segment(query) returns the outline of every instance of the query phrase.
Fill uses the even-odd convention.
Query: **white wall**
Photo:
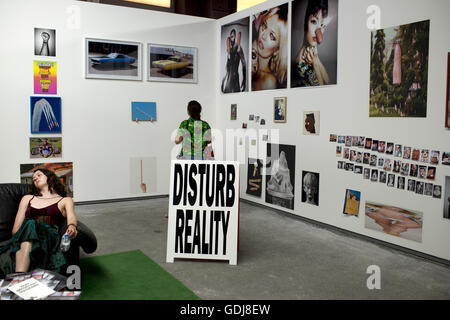
[[[450,151],[450,132],[444,128],[447,54],[450,50],[450,44],[447,32],[450,28],[450,22],[447,15],[450,9],[450,2],[446,0],[425,1],[417,0],[339,0],[338,40],[338,85],[319,88],[299,88],[232,94],[220,94],[219,80],[216,81],[216,90],[219,94],[217,106],[217,126],[222,129],[231,128],[241,128],[242,122],[248,123],[248,128],[279,129],[280,143],[296,145],[295,209],[285,211],[408,248],[446,259],[450,259],[450,220],[442,219],[444,199],[437,199],[363,180],[361,176],[337,169],[337,159],[335,155],[335,143],[328,142],[330,134],[366,136],[432,150]],[[369,5],[378,5],[381,10],[381,28],[390,27],[430,19],[430,37],[427,118],[368,118],[370,55],[370,32],[366,26],[367,15],[366,10]],[[422,244],[364,228],[364,204],[366,200],[374,201],[423,212],[423,225]],[[301,170],[320,172],[320,203],[318,207],[301,202]],[[282,1],[269,1],[257,6],[221,19],[217,27],[216,46],[220,49],[220,26],[286,2]],[[346,188],[362,191],[359,219],[342,215]],[[302,111],[320,110],[320,136],[302,136]],[[273,124],[273,97],[287,96],[287,124]],[[241,198],[270,206],[265,203],[264,190],[261,199],[246,195],[247,163],[241,166]],[[444,186],[445,176],[450,175],[450,167],[438,165],[435,183]],[[249,114],[259,115],[266,120],[267,126],[261,126],[247,119]],[[230,121],[230,106],[233,102],[238,105],[238,120]],[[261,154],[265,155],[265,143],[260,142]]]
[[[33,60],[47,60],[34,55],[34,28],[39,27],[56,29],[57,46],[55,58],[47,58],[58,63],[58,94],[62,99],[62,117],[63,159],[44,160],[43,162],[65,161],[74,163],[74,201],[98,200],[149,195],[168,194],[170,154],[174,145],[170,139],[171,134],[187,116],[186,111],[187,101],[197,99],[204,107],[203,118],[214,125],[216,95],[214,91],[215,75],[215,50],[210,45],[215,36],[216,20],[153,11],[66,0],[18,0],[0,2],[0,36],[3,43],[0,52],[0,67],[2,71],[0,82],[2,100],[0,104],[0,133],[7,145],[0,158],[0,182],[19,182],[19,164],[37,162],[29,159],[29,141],[30,133],[29,97],[33,95]],[[140,42],[143,46],[143,81],[84,79],[84,43],[85,37]],[[146,43],[165,44],[194,47],[198,48],[199,65],[198,84],[151,82],[146,81]],[[130,158],[157,156],[157,190],[151,193],[134,195],[130,193]],[[131,121],[131,101],[157,101],[157,121],[153,123],[135,123]],[[79,12],[79,26],[74,28],[73,24],[77,17],[73,12]]]

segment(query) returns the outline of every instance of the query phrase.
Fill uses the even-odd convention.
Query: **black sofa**
[[[17,183],[9,183],[5,184],[0,184],[0,246],[6,244],[12,238],[12,230],[19,205],[20,201],[24,195],[30,194],[30,185]],[[66,252],[64,254],[66,261],[66,265],[62,267],[60,272],[62,275],[66,275],[66,270],[69,265],[79,265],[79,249],[82,248],[84,252],[89,254],[94,252],[97,247],[97,241],[93,232],[85,225],[77,219],[77,225],[78,234],[76,238],[71,241],[70,249]],[[67,228],[67,221],[64,221],[62,225],[59,227],[60,237],[64,234]]]

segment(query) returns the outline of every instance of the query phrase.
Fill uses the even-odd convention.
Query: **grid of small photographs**
[[[361,136],[349,136],[330,134],[329,141],[337,143],[336,148],[336,156],[343,159],[337,161],[337,168],[362,175],[362,178],[374,182],[382,183],[388,187],[413,192],[417,194],[428,196],[441,200],[442,186],[434,183],[438,165],[450,165],[450,152],[444,152],[427,148],[421,148],[373,138]]]

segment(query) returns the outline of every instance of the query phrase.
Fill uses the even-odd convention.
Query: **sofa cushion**
[[[23,196],[30,193],[30,186],[26,184],[12,183],[7,184],[0,184],[0,242],[2,242],[11,239],[11,233],[14,223],[20,201]]]

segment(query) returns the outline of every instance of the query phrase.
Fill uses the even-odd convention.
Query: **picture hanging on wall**
[[[447,62],[447,84],[446,107],[446,117],[445,115],[446,123],[446,127],[449,128],[450,128],[450,53],[448,53]]]
[[[371,54],[370,77],[370,104],[369,117],[426,117],[427,113],[428,56],[429,52],[429,34],[430,20],[404,25],[371,31]]]
[[[338,28],[338,0],[298,0],[292,2],[291,51],[291,87],[306,87],[328,85],[333,85],[337,83],[337,50]]]
[[[62,137],[41,137],[39,138],[30,138],[30,158],[62,158]]]
[[[41,56],[49,56],[56,57],[56,30],[52,29],[34,28],[34,55]]]
[[[289,209],[294,209],[295,189],[295,146],[291,145],[287,145],[267,143],[266,175],[266,190],[265,199],[266,203],[277,205]]]
[[[31,133],[62,133],[61,118],[61,97],[54,97],[32,96],[30,99],[30,104],[31,108],[30,112],[31,126]]]
[[[249,29],[249,17],[247,17],[222,26],[221,31],[221,61],[220,65],[221,93],[227,93],[244,92],[248,91],[248,65]]]
[[[168,45],[152,44],[147,44],[147,60],[148,64],[147,69],[147,80],[150,81],[176,82],[193,83],[197,83],[197,71],[198,67],[197,52],[197,48]]]
[[[137,42],[122,41],[87,38],[85,40],[85,78],[106,79],[131,80],[142,80],[142,44]]]
[[[237,104],[231,104],[230,115],[230,120],[236,120],[237,118]]]
[[[422,242],[422,235],[423,215],[421,212],[373,202],[367,201],[365,205],[365,227],[369,229],[379,231],[405,239]]]
[[[320,133],[320,112],[318,111],[307,111],[303,112],[303,134],[306,135],[319,135]]]
[[[274,98],[274,122],[277,123],[285,123],[287,114],[286,115],[287,109],[287,98],[285,97],[278,97]]]
[[[248,158],[248,167],[247,174],[248,178],[247,183],[247,188],[246,193],[253,196],[261,197],[262,183],[262,160],[258,159]]]
[[[73,177],[73,162],[68,162],[52,163],[47,163],[20,164],[20,182],[24,184],[31,184],[33,183],[32,179],[34,171],[40,168],[45,168],[53,171],[66,188],[67,193],[67,197],[73,197],[74,192]]]
[[[302,202],[318,206],[319,204],[319,173],[312,172],[306,171],[302,171]]]
[[[360,200],[361,196],[361,192],[353,190],[348,189],[347,188],[345,197],[343,213],[347,215],[354,216],[358,217],[359,213]]]
[[[252,91],[287,88],[287,76],[288,54],[289,47],[288,44],[288,3],[260,12],[252,16],[252,51],[251,55],[252,65],[252,83],[251,87]]]
[[[156,157],[137,157],[133,158],[130,158],[130,194],[136,194],[153,192],[157,192],[157,161]]]
[[[136,102],[134,100],[131,104],[132,109],[131,116],[131,120],[134,121],[155,121],[157,120],[156,109],[156,102]]]
[[[446,176],[445,179],[445,185],[444,202],[444,208],[443,217],[446,219],[450,219],[450,176]]]
[[[57,62],[47,61],[34,61],[34,65],[33,69],[34,75],[34,94],[57,94]]]

